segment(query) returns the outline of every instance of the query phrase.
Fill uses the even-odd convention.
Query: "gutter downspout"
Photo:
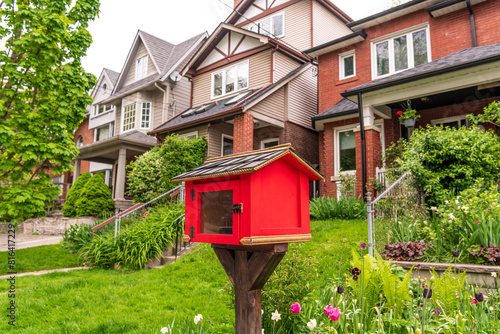
[[[360,127],[361,142],[362,172],[362,188],[363,198],[365,198],[367,191],[367,181],[366,158],[366,146],[365,131],[363,114],[362,99],[362,94],[358,92],[358,107]]]
[[[274,69],[275,55],[274,57],[275,52],[279,49],[279,44],[276,44],[276,47],[272,50],[271,55],[271,68],[270,79],[271,77],[270,83],[273,84],[274,82]]]
[[[471,27],[472,41],[472,45],[473,47],[477,47],[477,41],[476,30],[474,13],[472,9],[472,4],[471,6],[470,0],[465,0],[470,14]]]

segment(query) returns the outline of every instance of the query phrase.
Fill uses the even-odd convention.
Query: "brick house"
[[[131,205],[131,199],[126,196],[126,165],[136,157],[150,150],[157,142],[156,138],[146,134],[151,130],[176,115],[189,106],[191,84],[189,80],[180,76],[179,72],[202,44],[207,37],[207,33],[203,33],[176,45],[139,30],[120,73],[104,69],[91,93],[94,101],[89,108],[89,117],[80,126],[74,137],[81,153],[75,161],[73,181],[84,171],[89,171],[94,174],[101,173],[112,190],[112,194],[115,201],[115,209],[125,209]]]
[[[189,137],[204,137],[208,143],[208,157],[215,157],[265,148],[284,143],[291,143],[298,154],[313,164],[319,164],[318,137],[310,119],[317,114],[317,69],[301,51],[321,44],[351,32],[346,25],[351,19],[329,1],[303,0],[278,0],[274,1],[258,0],[235,1],[235,11],[219,26],[182,70],[181,74],[192,80],[191,102],[189,107],[180,114],[157,127],[149,133],[156,135],[160,141],[166,136],[173,134]]]
[[[313,118],[314,127],[319,133],[319,149],[320,171],[326,177],[320,186],[320,194],[333,197],[337,195],[337,185],[341,173],[356,174],[356,194],[363,194],[367,184],[377,177],[377,167],[382,167],[381,154],[387,147],[400,138],[408,138],[413,128],[407,128],[401,124],[396,113],[408,100],[421,116],[415,126],[440,125],[457,127],[468,124],[465,115],[481,113],[484,107],[500,96],[500,1],[490,0],[451,1],[433,0],[414,0],[360,20],[347,23],[352,33],[304,51],[308,55],[317,59],[319,70],[319,114]],[[493,128],[488,124],[484,124],[484,128]]]

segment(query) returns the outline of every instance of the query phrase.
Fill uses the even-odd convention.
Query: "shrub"
[[[130,163],[127,167],[129,171],[128,177],[129,195],[134,197],[135,202],[147,202],[153,199],[178,185],[178,184],[171,182],[172,178],[202,164],[205,154],[207,146],[207,142],[202,138],[190,139],[180,138],[176,135],[166,137],[164,142],[161,147],[156,147],[144,154],[138,157],[136,161]]]
[[[432,247],[432,243],[427,243],[426,244],[424,240],[403,242],[398,242],[394,244],[389,244],[385,246],[386,252],[386,258],[395,260],[400,261],[415,261],[419,259],[423,256],[425,251],[430,247]]]
[[[351,197],[346,197],[342,196],[339,200],[324,196],[310,201],[310,213],[314,218],[322,220],[331,219],[358,219],[366,217],[366,205],[362,200]]]
[[[113,210],[114,204],[111,193],[101,176],[96,174],[87,182],[81,191],[80,196],[75,205],[75,211],[78,216],[92,216],[103,217]]]
[[[104,221],[101,220],[92,224],[77,224],[71,225],[69,229],[64,232],[62,246],[71,251],[76,253],[82,248],[90,243],[94,234],[91,229]],[[95,232],[95,235],[100,235],[104,233],[104,230],[109,231],[109,224],[108,226]]]
[[[126,227],[120,232],[115,241],[113,232],[97,236],[86,246],[82,248],[81,255],[85,258],[86,262],[98,267],[111,268],[116,264],[125,267],[129,267],[135,269],[142,269],[148,260],[160,256],[163,250],[171,244],[175,237],[175,232],[174,220],[184,213],[184,208],[176,204],[167,206],[163,206],[152,209],[147,215],[138,221]]]
[[[72,185],[67,194],[65,203],[63,207],[63,212],[64,216],[69,217],[76,217],[77,215],[75,207],[76,202],[77,202],[86,183],[90,180],[91,176],[90,172],[85,172],[79,176],[73,185]]]
[[[482,247],[476,245],[471,248],[470,253],[470,254],[478,258],[480,263],[488,263],[494,265],[500,265],[500,246],[494,245],[496,244],[491,243],[488,248],[484,246]]]
[[[498,166],[500,166],[500,140],[491,131],[485,132],[475,127],[457,129],[453,128],[433,127],[429,125],[426,129],[416,129],[411,138],[411,144],[406,144],[402,157],[401,165],[403,169],[411,171],[427,195],[427,202],[431,205],[436,205],[451,197],[457,193],[471,187],[477,178],[483,178],[487,184],[499,179],[500,173]]]

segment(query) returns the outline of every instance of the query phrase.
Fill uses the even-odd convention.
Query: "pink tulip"
[[[473,304],[477,304],[478,303],[477,299],[474,298],[471,303]]]
[[[337,321],[342,313],[338,308],[333,308],[332,306],[328,305],[329,306],[325,306],[324,311],[325,315],[329,316],[332,321]]]
[[[302,309],[299,303],[297,302],[293,304],[292,303],[290,310],[293,314],[298,314],[301,310]]]

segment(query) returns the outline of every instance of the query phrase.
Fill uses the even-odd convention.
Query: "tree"
[[[88,181],[90,180],[91,176],[90,172],[85,172],[76,179],[75,183],[71,187],[68,192],[66,196],[66,200],[63,207],[63,212],[64,216],[69,217],[77,217],[76,209],[75,207],[76,203],[80,197],[83,189]]]
[[[145,202],[149,201],[171,189],[179,185],[171,181],[172,178],[202,164],[207,148],[207,142],[202,138],[190,139],[180,138],[176,135],[166,137],[161,147],[156,147],[139,157],[135,162],[131,162],[127,167],[130,171],[128,175],[128,194],[134,197],[136,202]]]
[[[92,100],[88,93],[97,80],[94,75],[85,72],[81,64],[81,59],[92,42],[92,38],[87,29],[89,21],[95,19],[99,10],[99,0],[8,0],[0,3],[0,11],[2,18],[0,29],[0,40],[5,41],[5,46],[0,52],[0,217],[15,222],[40,214],[48,203],[57,196],[59,189],[50,182],[49,170],[56,175],[72,169],[71,162],[78,154],[78,150],[73,141],[73,133],[84,118],[86,105],[90,104]]]
[[[114,204],[111,193],[108,187],[105,183],[103,179],[99,174],[94,174],[81,190],[80,196],[77,200],[75,206],[76,216],[90,216],[103,217],[112,211]]]

